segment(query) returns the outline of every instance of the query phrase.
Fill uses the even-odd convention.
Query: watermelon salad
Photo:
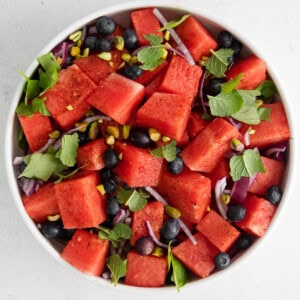
[[[38,57],[38,68],[26,81],[24,92],[16,111],[20,125],[18,141],[25,154],[14,158],[14,163],[25,210],[45,237],[60,247],[61,257],[76,268],[91,275],[102,277],[113,282],[142,287],[158,287],[174,284],[178,290],[191,278],[204,278],[227,267],[267,231],[282,196],[282,181],[285,168],[290,131],[284,109],[275,86],[267,72],[266,63],[254,54],[249,54],[240,41],[227,31],[211,32],[193,15],[184,15],[169,21],[158,8],[143,8],[131,12],[127,27],[122,26],[109,16],[102,16],[70,35],[50,52]]]

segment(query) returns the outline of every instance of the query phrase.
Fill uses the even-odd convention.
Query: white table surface
[[[117,292],[115,288],[105,289],[97,284],[84,279],[78,274],[62,266],[42,248],[20,218],[8,187],[2,162],[0,162],[0,225],[1,230],[0,245],[0,299],[153,299],[154,295],[148,297]],[[257,251],[239,266],[214,281],[191,291],[183,288],[179,295],[175,291],[167,295],[155,295],[157,299],[163,298],[206,299],[300,299],[300,244],[299,240],[300,218],[300,185],[296,182],[300,175],[300,166],[298,162],[298,169],[290,197],[274,229]],[[4,129],[11,99],[20,79],[18,69],[25,70],[47,42],[63,29],[79,18],[101,7],[126,1],[108,0],[67,1],[49,0],[0,0],[0,128]],[[292,111],[296,127],[300,129],[300,101],[299,96],[300,76],[300,6],[298,0],[266,0],[262,1],[236,0],[203,0],[193,1],[185,0],[204,9],[208,13],[242,32],[247,32],[248,39],[254,42],[259,51],[267,57],[281,79],[282,84],[288,93],[288,102]],[[0,130],[0,160],[3,161],[4,130]]]

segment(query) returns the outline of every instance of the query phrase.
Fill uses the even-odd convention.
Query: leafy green
[[[41,66],[44,70],[52,69],[53,67],[57,70],[55,71],[60,71],[60,66],[57,62],[53,54],[50,52],[38,57],[37,60]]]
[[[174,140],[172,140],[169,144],[163,145],[152,150],[150,150],[151,155],[157,158],[164,158],[167,160],[165,161],[171,162],[175,160],[176,158],[176,141]]]
[[[279,93],[278,92],[274,83],[270,80],[265,80],[256,88],[264,98],[267,99],[274,95],[275,94]]]
[[[53,182],[56,184],[59,183],[63,180],[71,177],[77,173],[82,167],[83,169],[83,166],[79,168],[77,168],[68,173],[64,174],[58,170],[56,170],[54,174],[59,178]]]
[[[65,134],[62,139],[62,145],[59,151],[57,152],[56,157],[60,158],[61,162],[66,166],[71,167],[75,165],[76,161],[77,154],[77,150],[79,145],[79,140],[78,135],[79,134],[75,133],[71,135]]]
[[[40,86],[39,85],[39,80],[35,79],[31,79],[28,77],[26,75],[22,70],[19,70],[19,73],[25,78],[26,82],[25,87],[24,85],[25,99],[25,103],[26,105],[28,100],[36,97],[40,94],[41,90]]]
[[[44,90],[45,90],[52,87],[57,82],[58,78],[58,72],[55,66],[50,66],[49,68],[44,71],[40,69],[39,73],[40,75],[39,86]]]
[[[159,31],[162,31],[174,28],[178,26],[186,20],[190,15],[183,15],[182,17],[168,22],[165,26],[159,29]]]
[[[51,115],[47,108],[46,109],[45,100],[47,99],[34,98],[31,104],[26,104],[23,102],[19,103],[19,104],[16,109],[16,113],[20,116],[24,116],[31,117],[36,112],[38,112],[45,116],[49,116]]]
[[[142,63],[143,64],[139,67],[144,70],[153,70],[158,66],[164,61],[162,57],[163,57],[164,52],[163,47],[159,46],[155,46],[151,47],[148,47],[144,48],[138,52],[137,57],[138,61]]]
[[[153,34],[147,34],[149,35],[144,35],[145,39],[149,41],[151,46],[158,46],[163,42],[163,38],[160,36]]]
[[[251,149],[247,149],[242,155],[236,155],[231,157],[230,162],[230,174],[234,182],[238,180],[242,177],[250,177],[257,173],[265,173],[266,171],[265,169],[259,153],[255,150]]]
[[[213,49],[210,50],[212,54],[205,62],[205,66],[207,71],[208,71],[214,76],[220,78],[225,76],[225,73],[229,64],[228,59],[228,58],[232,56],[234,51],[231,49],[220,48],[222,49],[220,49],[216,51],[212,50]]]
[[[243,75],[241,72],[239,75],[232,79],[222,84],[221,85],[221,91],[224,93],[228,94],[232,92],[237,87],[241,80]]]
[[[258,111],[258,113],[260,120],[269,121],[270,119],[270,112],[271,112],[269,108],[267,108],[259,107],[257,111]]]
[[[120,256],[116,254],[114,254],[112,255],[106,259],[106,263],[109,270],[111,271],[112,275],[112,281],[116,286],[119,280],[119,279],[125,276],[127,271],[127,260],[122,260]]]
[[[147,202],[147,200],[141,196],[141,194],[136,190],[127,190],[121,187],[120,187],[118,191],[117,198],[118,202],[122,204],[124,204],[129,207],[130,211],[134,211],[132,212],[138,211],[142,209],[146,206]]]

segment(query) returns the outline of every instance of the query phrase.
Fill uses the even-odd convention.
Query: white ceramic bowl
[[[294,176],[295,170],[292,163],[295,157],[294,132],[293,118],[286,93],[280,82],[280,75],[268,65],[268,57],[248,41],[247,36],[247,32],[241,33],[236,32],[229,24],[221,24],[210,15],[202,15],[200,7],[189,5],[182,1],[170,1],[162,0],[149,1],[141,0],[143,1],[128,2],[108,7],[98,10],[87,16],[77,21],[60,33],[41,50],[37,57],[48,52],[72,33],[81,28],[88,23],[102,15],[110,15],[119,23],[125,26],[129,25],[129,12],[133,10],[145,7],[157,7],[170,19],[176,16],[188,13],[192,14],[205,24],[212,34],[217,34],[220,30],[225,28],[244,44],[244,53],[252,52],[266,61],[268,66],[268,73],[276,85],[285,108],[288,119],[291,132],[291,137],[289,145],[289,157],[283,184],[284,192],[283,197],[275,215],[267,232],[263,238],[259,239],[248,249],[246,254],[240,257],[228,268],[221,272],[217,272],[204,279],[199,279],[195,278],[191,281],[187,283],[184,289],[189,289],[197,287],[211,281],[220,276],[226,276],[234,268],[242,268],[242,262],[246,259],[251,259],[250,255],[259,249],[260,245],[263,244],[270,234],[276,234],[275,226],[290,194],[291,187]],[[6,130],[5,145],[5,159],[6,171],[12,195],[20,215],[29,229],[46,251],[60,263],[84,278],[96,282],[104,287],[116,289],[120,291],[144,293],[167,293],[176,290],[173,286],[154,289],[152,288],[140,288],[118,284],[115,288],[110,282],[99,277],[90,276],[83,273],[74,268],[62,259],[58,251],[58,246],[50,242],[42,236],[35,224],[27,214],[23,206],[12,162],[15,156],[21,153],[17,145],[16,137],[19,124],[15,114],[15,110],[20,99],[25,80],[22,80],[18,86],[12,101],[9,112]],[[28,77],[36,70],[38,63],[34,57],[33,62],[25,72]]]

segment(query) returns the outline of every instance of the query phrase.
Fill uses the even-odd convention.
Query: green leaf
[[[31,105],[28,105],[23,102],[19,103],[16,109],[16,112],[18,116],[25,116],[29,117],[33,116],[34,113]]]
[[[186,20],[190,15],[183,15],[182,17],[168,22],[165,26],[159,29],[159,31],[162,31],[174,28],[178,26]]]
[[[57,168],[58,162],[54,155],[48,154],[49,153],[44,154],[37,152],[36,152],[30,156],[30,159],[26,167],[23,172],[18,177],[36,178],[41,180],[46,181],[50,178]]]
[[[232,114],[232,117],[237,120],[244,123],[251,125],[256,125],[260,123],[260,118],[258,114],[257,108],[250,106],[244,105],[241,110],[236,113]]]
[[[216,96],[208,96],[210,109],[212,115],[216,116],[223,117],[229,116],[240,111],[244,103],[243,98],[235,91],[233,91],[229,94],[227,94],[222,92]]]
[[[237,87],[241,80],[243,75],[241,72],[239,75],[232,79],[222,84],[221,85],[221,91],[224,93],[229,94]]]
[[[214,76],[219,78],[225,76],[225,73],[229,64],[228,62],[228,58],[232,56],[234,51],[231,49],[226,49],[222,48],[216,51],[212,50],[210,50],[212,54],[205,62],[205,66],[208,71]]]
[[[160,45],[163,41],[163,38],[160,36],[153,34],[147,34],[149,35],[144,35],[144,38],[150,42],[151,46],[156,46]]]
[[[106,263],[109,270],[111,271],[112,275],[112,281],[116,286],[119,280],[119,279],[125,276],[127,271],[127,260],[122,260],[120,256],[116,254],[114,254],[112,255],[106,259]]]
[[[230,162],[230,174],[234,182],[238,180],[242,177],[250,177],[257,173],[265,173],[266,171],[265,169],[259,153],[256,151],[252,149],[248,149],[241,155],[236,155],[231,157]]]
[[[148,47],[144,48],[137,53],[137,58],[140,63],[143,63],[140,67],[144,70],[153,70],[158,66],[163,63],[164,59],[162,58],[164,54],[163,47],[161,46],[154,46],[152,47]]]
[[[185,268],[181,262],[173,256],[172,257],[172,267],[173,271],[172,278],[174,280],[178,293],[180,290],[180,288],[184,286],[187,280],[187,272]]]
[[[258,113],[260,120],[269,121],[270,119],[270,115],[271,111],[270,108],[267,108],[259,107],[257,111],[258,111]]]
[[[62,145],[60,150],[57,155],[65,166],[71,167],[75,165],[76,161],[77,154],[77,150],[79,145],[79,140],[78,135],[79,134],[75,133],[71,135],[65,134],[62,139]]]
[[[265,80],[256,88],[265,99],[267,99],[274,95],[278,93],[277,89],[273,81],[269,80]]]
[[[32,109],[34,112],[38,112],[45,116],[51,116],[51,115],[46,106],[45,103],[46,98],[41,99],[39,98],[34,98],[32,102]]]
[[[176,158],[176,141],[174,140],[172,140],[169,144],[163,145],[152,150],[150,150],[151,155],[157,158],[164,158],[167,160],[165,161],[171,162],[175,160]]]
[[[77,168],[66,174],[59,173],[57,169],[56,172],[53,174],[55,175],[59,178],[53,182],[56,183],[54,184],[60,183],[62,180],[67,179],[75,175],[80,169],[84,167],[84,166]]]
[[[251,106],[256,107],[256,105],[255,101],[257,96],[260,96],[260,92],[256,90],[237,90],[238,94],[242,97],[245,102],[245,103],[247,106]]]
[[[50,52],[51,53],[47,53],[37,58],[37,60],[44,70],[52,69],[53,67],[58,71],[60,71],[60,66],[57,62],[53,54]]]
[[[25,73],[21,70],[19,70],[19,73],[25,78],[26,82],[26,84],[24,88],[25,96],[25,104],[27,104],[27,101],[36,97],[40,94],[41,90],[39,84],[39,80],[35,79],[31,79],[27,77]]]
[[[146,206],[147,202],[147,200],[140,195],[136,190],[125,190],[124,188],[120,187],[118,191],[117,198],[117,199],[119,203],[124,204],[129,207],[130,211],[134,211],[132,212],[138,211],[142,209]]]
[[[56,67],[55,66],[51,66],[45,71],[40,70],[40,73],[39,86],[44,90],[48,89],[54,86],[58,79],[58,72]]]

